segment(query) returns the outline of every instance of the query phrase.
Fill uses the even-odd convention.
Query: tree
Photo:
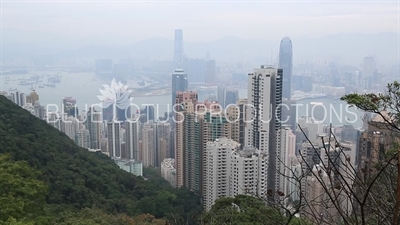
[[[381,119],[385,123],[380,123],[381,127],[382,128],[390,130],[393,134],[393,136],[398,137],[400,132],[400,83],[396,81],[387,85],[387,90],[383,93],[355,94],[357,93],[350,94],[343,97],[341,99],[358,108],[366,112],[373,113],[379,115]],[[397,172],[393,173],[396,179],[395,200],[392,204],[394,207],[392,219],[392,224],[399,224],[400,196],[400,149],[397,145],[397,151],[391,152],[392,153],[389,157],[389,160],[385,158],[385,161],[390,162],[393,160],[397,160]],[[382,170],[384,168],[378,168]]]
[[[43,212],[43,208],[45,204],[45,196],[47,189],[45,183],[37,179],[40,174],[39,172],[31,168],[26,162],[22,161],[12,162],[10,155],[5,154],[1,154],[0,159],[0,222],[7,222],[11,224],[18,224],[18,220],[26,218],[40,216]]]
[[[349,154],[349,143],[345,143],[337,139],[330,126],[328,134],[319,136],[318,141],[311,141],[301,126],[297,128],[304,135],[306,148],[301,151],[299,156],[293,157],[289,163],[278,158],[280,168],[274,168],[291,188],[284,191],[278,190],[274,193],[270,191],[266,193],[268,197],[257,197],[267,203],[269,207],[285,216],[286,220],[282,224],[290,224],[297,221],[296,214],[301,216],[300,222],[311,221],[315,224],[344,224],[348,225],[359,224],[365,225],[374,224],[399,224],[400,192],[400,156],[399,152],[400,130],[400,85],[397,81],[388,85],[386,93],[368,94],[350,94],[340,98],[352,106],[375,115],[375,119],[366,121],[369,125],[369,129],[363,133],[361,140],[373,146],[359,146],[359,155],[353,156]]]

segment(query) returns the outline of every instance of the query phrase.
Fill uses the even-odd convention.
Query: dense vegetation
[[[63,133],[14,104],[3,96],[0,96],[0,152],[1,156],[0,191],[0,223],[6,221],[10,224],[21,224],[18,222],[28,220],[38,224],[154,224],[158,224],[162,221],[153,218],[164,218],[176,223],[180,221],[187,221],[192,224],[201,212],[199,197],[184,189],[172,189],[156,172],[149,170],[145,171],[149,179],[145,180],[119,169],[110,158],[100,153],[91,153],[84,149],[79,147]],[[141,223],[128,223],[128,218],[148,221]],[[83,222],[77,222],[77,218],[85,218]],[[103,218],[103,222],[98,222],[97,218]],[[114,221],[126,221],[120,223]]]

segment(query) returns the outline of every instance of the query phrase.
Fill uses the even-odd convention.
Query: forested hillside
[[[75,219],[80,218],[90,219],[87,215],[91,215],[95,218],[111,216],[115,218],[124,215],[131,220],[141,218],[151,222],[151,217],[167,219],[171,221],[195,221],[201,213],[199,197],[184,189],[174,189],[161,179],[157,173],[146,170],[150,179],[146,180],[128,173],[118,168],[110,158],[100,153],[92,153],[78,146],[63,133],[8,100],[4,96],[0,96],[0,153],[3,157],[2,165],[6,163],[19,165],[19,162],[31,174],[30,178],[23,174],[13,183],[10,187],[21,187],[21,190],[35,189],[31,187],[23,187],[17,185],[29,185],[22,179],[30,179],[38,189],[34,199],[40,199],[43,194],[43,204],[38,207],[29,207],[19,206],[18,203],[25,204],[23,199],[12,204],[6,203],[7,198],[12,199],[30,195],[23,192],[9,192],[4,188],[0,188],[0,208],[9,210],[8,212],[0,211],[0,222],[9,221],[29,220],[39,224],[104,224],[87,222],[79,223]],[[9,171],[9,177],[4,173],[0,174],[0,182],[8,179],[13,174],[17,174],[20,169],[16,166],[16,171]],[[156,224],[161,221],[154,220]]]

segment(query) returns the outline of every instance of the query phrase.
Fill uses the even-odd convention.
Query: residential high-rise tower
[[[270,66],[261,66],[261,68],[255,69],[254,72],[248,75],[248,104],[252,106],[247,107],[246,117],[246,121],[251,121],[246,125],[247,129],[246,140],[245,139],[246,146],[252,146],[264,153],[268,154],[268,171],[267,176],[268,190],[272,191],[276,190],[276,175],[279,161],[276,159],[280,159],[280,143],[281,115],[282,93],[282,69],[277,69]]]

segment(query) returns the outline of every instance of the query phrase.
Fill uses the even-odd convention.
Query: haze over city
[[[140,224],[165,225],[217,225],[224,224],[285,225],[400,224],[400,152],[397,147],[400,137],[400,25],[400,1],[352,1],[296,0],[204,1],[76,0],[31,1],[27,0],[0,0],[0,188],[0,215],[0,225],[29,224],[45,225],[96,224],[131,225]]]

